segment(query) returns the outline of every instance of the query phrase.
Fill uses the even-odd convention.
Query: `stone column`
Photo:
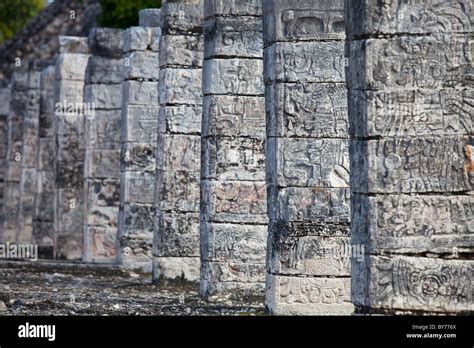
[[[160,113],[158,129],[157,172],[155,206],[157,210],[154,237],[154,253],[153,280],[179,278],[195,281],[199,280],[199,194],[201,125],[202,109],[201,75],[203,54],[202,39],[202,0],[186,0],[184,1],[165,1],[161,9],[162,35],[160,46],[160,84],[159,89]]]
[[[346,3],[347,8],[349,48],[349,66],[348,70],[351,146],[352,232],[353,242],[365,246],[366,256],[363,262],[353,261],[352,297],[357,313],[460,313],[474,310],[473,287],[474,216],[473,123],[474,108],[472,50],[472,0],[443,1],[439,0],[385,1],[353,0]]]
[[[55,115],[54,119],[55,155],[54,167],[55,173],[54,223],[55,249],[56,258],[74,260],[80,259],[82,255],[83,223],[83,199],[84,194],[83,187],[83,174],[85,151],[84,128],[84,113],[90,115],[91,111],[90,105],[84,105],[83,100],[84,79],[88,56],[87,38],[71,37],[59,37],[60,45],[60,52],[55,65],[55,84],[54,109]]]
[[[41,67],[42,62],[34,61],[30,64],[28,76],[28,86],[26,110],[23,120],[23,138],[21,154],[20,199],[19,209],[16,226],[16,233],[19,239],[17,243],[31,243],[38,244],[33,235],[33,221],[35,209],[35,201],[37,182],[38,177],[37,168],[38,161],[37,152],[39,144],[39,137],[38,133],[39,129],[40,97]]]
[[[203,105],[201,195],[201,292],[208,299],[264,297],[267,227],[265,168],[265,106],[263,76],[263,49],[261,0],[238,0],[234,1],[216,0],[205,0],[203,87]]]
[[[55,244],[54,227],[54,204],[55,182],[55,173],[54,166],[55,160],[54,113],[54,103],[55,105],[54,91],[56,79],[55,70],[55,66],[49,66],[42,70],[40,78],[40,101],[38,127],[38,146],[36,150],[37,162],[37,182],[35,194],[35,204],[33,224],[33,233],[34,239],[39,246],[39,256],[42,258],[52,259],[55,257],[54,248]]]
[[[343,2],[319,0],[264,0],[264,75],[266,87],[267,139],[266,171],[267,175],[269,215],[270,219],[268,244],[266,306],[268,311],[273,314],[312,315],[334,315],[349,314],[354,310],[350,300],[350,259],[344,252],[350,247],[350,234],[348,132],[347,103],[344,59],[345,31]]]
[[[160,16],[160,9],[148,9],[140,12],[140,27],[133,27],[128,29],[125,34],[124,75],[122,109],[122,127],[121,196],[119,218],[119,250],[117,254],[119,264],[129,268],[140,268],[151,273],[152,267],[152,253],[154,218],[154,195],[156,167],[156,155],[159,102],[158,96],[159,64],[159,42],[161,35],[161,30],[159,26]]]
[[[98,28],[92,30],[89,37],[89,46],[92,55],[87,63],[84,97],[85,103],[92,106],[94,113],[85,117],[85,136],[86,154],[84,168],[84,241],[83,260],[89,262],[103,262],[114,263],[116,259],[118,224],[118,218],[120,199],[120,186],[121,118],[122,96],[124,32],[122,30],[106,28]]]
[[[10,87],[5,83],[1,82],[0,93],[0,242],[2,242],[3,230],[4,232],[5,215],[4,206],[5,202],[4,198],[5,190],[5,184],[7,165],[7,157],[8,135],[8,118],[10,107]]]
[[[3,243],[9,242],[14,243],[18,242],[16,231],[16,226],[19,215],[21,167],[23,143],[23,123],[27,107],[28,99],[28,72],[23,68],[16,71],[12,74],[11,83],[10,108],[7,120],[8,133],[7,146],[7,163],[5,179],[5,191],[4,196],[5,227],[3,232],[2,239]]]

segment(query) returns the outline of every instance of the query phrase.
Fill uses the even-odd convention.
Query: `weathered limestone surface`
[[[160,10],[153,9],[140,11],[140,23],[148,26],[135,27],[129,28],[125,33],[123,98],[122,103],[122,130],[121,141],[122,145],[121,164],[121,187],[118,238],[119,238],[118,263],[129,268],[138,268],[152,272],[152,258],[153,236],[155,209],[154,204],[154,194],[156,167],[156,148],[157,144],[159,104],[158,91],[159,69],[159,42],[161,34],[161,29],[159,24]]]
[[[264,75],[266,90],[267,139],[266,168],[268,190],[269,230],[267,259],[266,308],[271,314],[286,315],[336,315],[349,314],[354,310],[350,300],[350,259],[340,251],[350,244],[349,170],[347,100],[344,59],[345,31],[343,1],[305,0],[263,0],[263,8],[265,49],[264,54]]]
[[[7,165],[7,157],[8,135],[8,118],[10,107],[10,88],[6,82],[4,85],[2,81],[0,92],[0,242],[2,241],[4,228],[5,218],[4,203],[5,205],[5,180]]]
[[[33,225],[33,233],[34,239],[39,246],[39,257],[51,259],[55,257],[54,205],[55,201],[55,150],[54,121],[55,118],[54,97],[56,82],[56,77],[55,66],[51,65],[41,71],[40,82],[39,116],[38,125],[38,144],[35,155],[37,158],[37,180],[35,194],[35,201]]]
[[[156,215],[153,248],[153,280],[181,278],[197,282],[199,278],[199,193],[200,171],[202,99],[202,88],[203,32],[202,28],[203,14],[202,0],[189,0],[187,1],[165,1],[161,9],[162,36],[160,43],[160,60],[159,93],[160,113],[158,125],[158,135],[155,207]]]
[[[116,262],[119,207],[120,203],[120,187],[122,107],[122,86],[124,70],[123,53],[125,42],[125,31],[107,28],[99,28],[91,31],[88,42],[91,53],[86,69],[84,93],[84,103],[93,110],[92,115],[86,115],[85,120],[84,138],[85,146],[84,181],[84,238],[83,259],[87,261],[112,263]],[[130,159],[137,158],[131,154]],[[128,98],[135,97],[131,94]]]
[[[263,44],[261,2],[212,0],[205,0],[203,87],[204,100],[203,113],[200,232],[201,236],[201,294],[212,300],[227,298],[263,297],[264,292],[267,228],[265,170],[265,109],[263,75]],[[236,14],[228,13],[230,2]]]
[[[353,260],[352,299],[358,313],[460,313],[474,310],[473,288],[474,214],[473,121],[472,0],[393,1],[384,3],[365,0],[347,1],[349,67],[348,71],[351,145],[352,233],[353,242],[364,245],[367,254],[363,262]]]
[[[86,68],[89,57],[87,43],[87,38],[71,37],[59,37],[60,45],[60,53],[57,59],[55,67],[54,118],[55,155],[54,166],[55,174],[54,223],[56,258],[61,259],[76,260],[82,258],[83,241],[84,175],[85,145],[87,141],[84,137],[84,117],[93,115],[93,109],[91,105],[85,105],[83,99],[84,82]]]

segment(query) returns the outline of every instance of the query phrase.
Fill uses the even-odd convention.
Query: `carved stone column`
[[[267,134],[268,138],[266,164],[269,215],[270,219],[268,244],[266,304],[267,310],[272,314],[311,315],[334,315],[349,314],[354,310],[350,300],[350,256],[345,251],[350,248],[350,236],[348,128],[344,49],[345,40],[344,10],[342,1],[308,0],[264,0],[264,38],[265,42],[264,61],[266,92]]]
[[[116,263],[119,206],[120,202],[120,165],[121,159],[122,95],[124,31],[118,29],[102,28],[92,29],[89,38],[89,47],[92,55],[87,63],[84,93],[84,100],[93,112],[85,117],[84,139],[86,148],[86,154],[84,168],[84,241],[83,260],[88,261],[112,263]]]
[[[155,209],[154,204],[157,135],[159,108],[158,88],[159,72],[159,43],[161,35],[161,28],[159,27],[160,15],[160,9],[148,9],[140,12],[140,27],[133,27],[126,30],[124,62],[124,71],[122,119],[122,126],[121,187],[118,237],[119,239],[118,263],[128,268],[140,268],[151,273],[152,267],[152,250]]]
[[[21,166],[23,142],[23,126],[28,100],[28,71],[23,68],[16,71],[12,74],[10,89],[11,87],[9,114],[7,120],[8,133],[7,146],[7,164],[5,178],[5,197],[4,204],[5,220],[2,238],[3,243],[9,242],[14,243],[18,242],[16,230],[17,221],[19,216],[20,192]]]
[[[472,48],[472,1],[466,0],[443,1],[439,0],[385,1],[354,0],[347,1],[348,35],[350,41],[348,79],[350,98],[351,147],[352,231],[353,242],[364,245],[367,255],[364,261],[353,260],[352,297],[357,313],[460,313],[474,310],[473,288],[474,216],[473,118],[474,110]]]
[[[37,162],[37,184],[35,190],[35,202],[33,224],[33,236],[39,248],[39,256],[43,258],[51,259],[55,257],[54,249],[55,245],[54,224],[54,207],[55,181],[55,172],[54,168],[55,160],[55,138],[54,133],[55,101],[54,94],[56,78],[55,66],[51,65],[41,71],[40,84],[40,101],[38,127],[38,145],[36,150]]]
[[[265,116],[263,74],[263,50],[261,0],[247,1],[205,0],[205,25],[203,81],[204,93],[201,186],[201,293],[208,299],[262,297],[264,293],[267,228],[265,170]]]
[[[86,68],[89,57],[89,51],[86,38],[59,36],[60,52],[56,61],[55,92],[54,101],[55,115],[54,119],[55,159],[54,164],[56,185],[55,190],[54,216],[55,248],[56,258],[61,259],[77,260],[81,258],[83,246],[83,234],[84,168],[85,152],[84,125],[84,114],[90,115],[92,109],[85,106],[83,98],[84,81]]]
[[[202,58],[203,54],[202,37],[202,0],[185,0],[181,1],[165,1],[161,9],[162,27],[162,36],[160,46],[160,72],[159,91],[160,113],[158,128],[157,164],[155,205],[157,212],[154,235],[153,252],[154,258],[153,279],[184,279],[194,281],[199,280],[199,192],[202,102]]]
[[[6,81],[1,81],[0,84],[0,150],[0,242],[2,242],[2,238],[4,229],[5,219],[5,212],[4,208],[5,200],[5,183],[7,167],[7,159],[8,137],[8,117],[10,109],[10,87]]]

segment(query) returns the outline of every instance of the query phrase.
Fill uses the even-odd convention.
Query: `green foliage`
[[[37,14],[45,7],[45,0],[0,0],[0,43],[11,38],[17,32],[23,28],[31,18]]]
[[[143,9],[148,8],[157,8],[161,7],[161,0],[100,0],[102,11],[99,21],[100,25],[104,27],[121,28],[126,28],[138,25],[138,12]]]

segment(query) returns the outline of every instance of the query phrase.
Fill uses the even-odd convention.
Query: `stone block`
[[[347,91],[344,83],[301,83],[295,84],[291,83],[278,83],[267,86],[266,91],[267,132],[270,137],[302,137],[325,138],[348,138],[348,118]]]
[[[202,108],[198,106],[190,106],[183,105],[179,106],[171,106],[161,107],[159,113],[159,131],[164,133],[181,134],[200,135],[201,131]]]
[[[173,135],[159,134],[158,139],[157,168],[170,172],[181,171],[199,171],[200,165],[201,144],[201,140],[199,136],[185,135]]]
[[[379,3],[368,0],[347,1],[347,11],[349,32],[351,36],[362,36],[378,34],[395,34],[399,33],[416,34],[469,32],[472,27],[472,3],[468,0],[451,0],[447,1],[437,0],[417,0],[409,2],[400,1],[396,1],[385,3]]]
[[[124,57],[124,78],[134,80],[151,80],[158,81],[159,77],[159,53],[150,51],[136,51],[126,54]]]
[[[85,54],[71,54],[60,54],[56,61],[55,69],[56,79],[59,80],[84,81],[86,70],[87,65],[89,60],[89,55]]]
[[[200,179],[199,167],[194,171],[175,170],[171,169],[165,170],[157,169],[156,195],[156,204],[161,211],[197,212],[199,211],[199,205],[200,195],[199,191]]]
[[[317,42],[298,42],[294,43],[286,42],[277,42],[266,48],[264,55],[265,63],[264,79],[266,84],[277,82],[283,82],[306,83],[310,82],[345,83],[345,60],[344,56],[345,48],[345,43],[341,41],[321,41]]]
[[[204,24],[204,46],[204,58],[218,57],[222,58],[226,56],[230,58],[238,57],[241,58],[249,58],[262,59],[263,55],[262,19],[258,17],[240,17],[236,18],[226,17],[217,17],[206,20]]]
[[[264,182],[225,182],[207,181],[201,180],[201,204],[202,220],[212,222],[226,222],[238,224],[240,223],[257,224],[266,224],[268,219],[266,213],[267,209],[266,202],[266,186]]]
[[[190,34],[194,35],[198,35],[202,34],[203,6],[203,0],[194,0],[186,2],[167,2],[162,5],[161,10],[161,26],[164,35]]]
[[[469,79],[464,78],[472,72],[472,55],[469,34],[441,34],[426,36],[404,36],[387,39],[372,39],[356,41],[348,43],[349,59],[349,65],[361,67],[357,69],[349,69],[348,84],[349,88],[375,90],[392,89],[405,90],[415,88],[431,89],[461,87],[469,86]]]
[[[352,265],[355,279],[352,284],[352,298],[355,305],[385,310],[401,310],[438,312],[443,313],[470,311],[474,309],[472,298],[474,264],[473,260],[450,260],[425,257],[395,256],[391,257],[375,256],[368,256],[364,262],[354,261]]]
[[[36,198],[36,204],[35,202],[36,207],[34,215],[36,222],[34,220],[33,224],[37,223],[37,221],[42,221],[46,223],[47,222],[52,225],[54,220],[54,192],[43,192],[41,193],[37,193]],[[48,226],[51,227],[51,231],[48,231],[48,234],[53,234],[53,230],[52,226]]]
[[[199,257],[199,213],[177,213],[159,212],[157,215],[156,229],[154,234],[153,251],[154,256],[165,257]]]
[[[473,141],[472,137],[430,137],[389,139],[379,140],[355,140],[351,142],[351,187],[353,192],[360,193],[391,193],[458,192],[472,190],[474,183],[472,169],[472,155]]]
[[[83,214],[83,197],[82,192],[76,189],[56,189],[56,198],[55,221],[57,228],[57,234],[59,235],[70,231],[78,234],[79,236],[82,232]]]
[[[116,150],[120,148],[121,124],[121,114],[120,110],[96,110],[94,118],[90,119],[86,117],[85,120],[85,145],[87,148],[99,150]]]
[[[276,230],[270,230],[270,234],[268,247],[273,251],[267,255],[267,266],[270,274],[281,274],[298,276],[302,274],[306,276],[337,277],[346,276],[350,276],[350,269],[352,254],[350,237],[326,237],[306,235],[300,236],[284,233],[285,231],[278,229]]]
[[[210,262],[229,263],[235,262],[253,264],[260,264],[264,263],[266,252],[267,226],[263,225],[245,225],[226,223],[205,223],[201,222],[201,240],[207,247],[201,248],[202,254],[202,259]]]
[[[206,283],[207,291],[211,293],[212,288],[216,288],[216,284],[221,283],[224,287],[227,283],[231,286],[237,286],[238,283],[249,284],[261,283],[263,285],[265,277],[265,263],[252,263],[228,260],[230,261],[210,262],[206,262],[203,266],[201,279]]]
[[[100,179],[115,178],[119,178],[120,168],[120,150],[100,150],[86,149],[86,158],[84,166],[84,174],[86,178],[96,178]]]
[[[473,134],[474,124],[471,116],[474,112],[473,102],[474,98],[474,90],[452,89],[443,89],[392,90],[382,91],[365,91],[355,90],[351,91],[349,99],[350,107],[353,111],[351,119],[351,135],[355,137],[392,137],[397,136],[410,137],[436,135],[464,135]]]
[[[124,44],[125,39],[124,30],[111,28],[93,28],[90,33],[88,39],[88,45],[92,55],[98,56],[102,56],[112,58],[116,58],[120,59],[122,57]]]
[[[78,54],[89,54],[89,49],[88,45],[87,38],[83,37],[73,36],[58,36],[59,44],[59,53]]]
[[[227,94],[255,96],[260,96],[264,94],[264,88],[262,76],[263,74],[263,61],[254,59],[239,59],[214,59],[204,61],[204,70],[202,87],[204,95],[211,94]],[[229,76],[233,77],[231,80]]]
[[[350,301],[350,278],[329,278],[307,277],[271,275],[267,275],[266,286],[266,300],[265,306],[275,315],[349,315],[353,313],[354,307]]]
[[[204,3],[204,13],[206,18],[214,16],[262,16],[262,4],[261,0],[247,0],[249,1],[233,0],[230,1],[226,0],[206,0]]]
[[[141,172],[122,172],[121,175],[121,195],[120,195],[122,202],[126,203],[149,204],[154,204],[155,184],[155,173],[150,173],[139,171]]]
[[[307,187],[285,187],[287,188],[276,187],[272,185],[268,187],[268,213],[271,220],[283,221],[306,222],[325,224],[323,223],[346,224],[349,222],[350,214],[350,192],[348,188],[333,188],[315,187],[311,186]]]
[[[125,36],[124,43],[124,52],[139,51],[145,51],[150,43],[151,36],[151,32],[148,28],[140,27],[131,27],[125,30],[124,35]]]
[[[267,183],[271,185],[276,185],[281,187],[292,186],[302,187],[341,188],[345,188],[349,187],[349,147],[348,140],[342,139],[322,139],[300,138],[269,138],[267,144]]]
[[[84,109],[83,102],[84,102],[83,98],[84,94],[83,93],[84,85],[83,81],[79,81],[59,80],[55,85],[55,93],[54,97],[55,103],[55,113],[59,114],[66,113],[78,113]]]
[[[436,195],[422,196],[398,195],[370,196],[355,194],[352,199],[353,213],[353,242],[357,244],[364,244],[369,253],[381,254],[388,252],[395,254],[435,253],[440,254],[451,254],[455,256],[459,253],[471,253],[474,249],[474,201],[469,195],[446,196]]]
[[[142,230],[149,231],[153,231],[154,227],[155,219],[155,210],[153,207],[144,205],[136,204],[130,204],[126,203],[120,207],[119,222],[121,231]],[[149,235],[151,244],[152,237],[153,236]]]
[[[231,137],[237,135],[241,137],[265,138],[265,99],[261,97],[231,96],[215,95],[206,95],[203,100],[203,113],[207,117],[203,117],[202,124],[203,136],[217,136],[219,135]]]
[[[87,255],[95,262],[115,262],[116,255],[117,251],[116,248],[117,242],[116,238],[117,232],[116,226],[115,228],[102,227],[90,226],[85,226],[85,232],[91,242],[90,247],[90,255]]]
[[[161,37],[160,48],[160,55],[159,62],[161,68],[176,67],[185,67],[198,68],[202,67],[203,55],[203,45],[202,36],[174,35],[165,35]]]
[[[112,59],[104,57],[98,56],[91,56],[88,62],[85,75],[85,84],[121,84],[123,80],[124,63],[123,59]]]
[[[84,102],[90,104],[93,110],[104,109],[120,109],[122,104],[122,84],[105,85],[107,84],[94,84],[92,85],[86,85],[84,88]]]
[[[192,282],[196,282],[199,281],[200,267],[200,262],[199,257],[158,257],[153,259],[153,278],[156,282],[162,279],[171,279],[184,280]]]
[[[158,97],[158,82],[150,82],[128,81],[123,82],[123,101],[124,105],[158,105],[159,100]]]
[[[263,0],[265,39],[266,45],[276,42],[287,41],[307,41],[312,40],[316,41],[331,40],[345,40],[344,5],[344,0],[329,1],[325,0]]]
[[[155,143],[157,138],[158,128],[158,116],[160,111],[160,107],[156,105],[125,105],[122,110],[122,139],[128,141],[134,142]]]
[[[202,176],[207,179],[228,180],[261,181],[265,180],[264,168],[265,164],[265,142],[263,139],[218,137],[220,138],[207,138],[203,140],[202,158],[203,164],[203,169]]]
[[[123,171],[146,171],[151,172],[155,171],[156,167],[156,145],[152,143],[122,143],[121,162],[121,167]]]
[[[202,73],[201,69],[162,69],[160,72],[159,100],[161,105],[169,104],[176,105],[174,104],[194,105],[194,106],[202,104],[202,94],[201,90],[202,80]]]

